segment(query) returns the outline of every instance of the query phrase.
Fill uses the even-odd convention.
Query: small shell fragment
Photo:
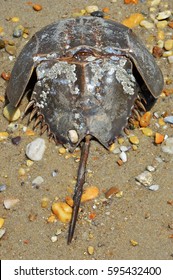
[[[15,121],[19,119],[21,114],[20,111],[20,109],[18,108],[16,108],[9,103],[8,105],[4,107],[3,112],[4,117],[9,121],[12,122],[10,121]]]

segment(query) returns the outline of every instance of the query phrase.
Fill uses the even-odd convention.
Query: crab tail
[[[91,135],[87,135],[85,138],[85,142],[83,144],[81,152],[80,162],[78,171],[77,182],[75,188],[74,196],[73,197],[74,203],[72,217],[69,229],[68,238],[67,243],[70,244],[72,240],[74,232],[78,214],[79,209],[80,205],[83,188],[83,186],[85,182],[85,177],[86,167],[89,151]]]

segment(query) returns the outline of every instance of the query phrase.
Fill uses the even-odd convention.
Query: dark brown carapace
[[[100,18],[90,17],[81,17],[81,18],[62,20],[45,27],[34,35],[21,52],[14,66],[7,90],[7,97],[12,105],[18,106],[31,80],[36,77],[29,104],[26,109],[32,107],[30,118],[36,117],[35,126],[42,121],[42,132],[48,130],[49,136],[54,138],[56,142],[62,143],[72,151],[81,143],[81,156],[74,196],[74,205],[72,219],[69,230],[68,244],[72,239],[79,209],[83,185],[85,181],[85,172],[91,137],[97,140],[107,149],[109,146],[128,124],[128,119],[132,124],[134,117],[139,118],[141,113],[152,106],[162,91],[163,85],[163,76],[153,57],[147,50],[142,43],[130,29],[118,23]]]

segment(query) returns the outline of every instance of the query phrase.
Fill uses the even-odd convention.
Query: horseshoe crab
[[[85,177],[85,172],[91,138],[95,138],[106,148],[119,136],[124,128],[128,126],[128,121],[132,121],[143,112],[152,107],[162,90],[163,86],[163,76],[153,57],[136,36],[130,29],[116,22],[93,17],[82,17],[58,21],[43,28],[34,35],[22,50],[14,66],[6,92],[9,102],[14,106],[18,106],[27,88],[30,87],[32,94],[26,109],[32,108],[30,120],[35,116],[35,126],[42,122],[42,132],[48,129],[48,135],[64,145],[72,152],[80,143],[82,144],[81,155],[74,195],[74,203],[72,219],[69,227],[68,244],[72,240],[78,213]],[[33,82],[34,86],[29,82]]]

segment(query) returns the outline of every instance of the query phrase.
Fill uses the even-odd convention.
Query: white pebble
[[[121,152],[119,148],[117,148],[119,147],[115,148],[112,152],[115,154],[119,154]]]
[[[173,116],[168,116],[164,118],[164,122],[168,123],[173,124]]]
[[[19,199],[5,199],[3,203],[3,204],[6,210],[7,208],[8,210],[14,207],[19,201]]]
[[[98,6],[94,5],[89,5],[91,6],[88,6],[85,8],[86,12],[90,14],[91,13],[99,10]]]
[[[124,163],[127,162],[127,156],[125,152],[121,152],[119,156],[119,157]]]
[[[169,56],[168,59],[168,61],[171,65],[173,62],[173,56]]]
[[[146,187],[151,185],[153,180],[152,174],[148,171],[145,171],[143,172],[134,178],[143,185],[146,186]]]
[[[163,11],[159,13],[158,14],[156,18],[158,19],[156,20],[161,20],[169,18],[171,15],[171,11],[169,10],[165,11]]]
[[[40,138],[36,138],[36,139],[27,145],[26,150],[26,154],[28,158],[34,161],[38,161],[41,160],[45,151],[46,146],[45,143],[44,139]]]
[[[173,154],[173,137],[169,137],[171,138],[167,138],[164,142],[165,144],[166,145],[162,146],[162,151],[169,154]]]
[[[146,170],[147,169],[149,172],[154,172],[155,170],[156,169],[152,166],[151,165],[147,166]]]
[[[38,186],[44,182],[44,180],[41,176],[37,176],[32,182],[32,186]]]
[[[126,146],[120,146],[120,148],[121,152],[125,152],[129,150],[130,149]]]
[[[143,20],[140,22],[140,26],[145,27],[147,29],[155,28],[154,27],[154,23],[152,23],[146,20]]]
[[[58,237],[57,236],[53,236],[52,235],[51,240],[53,243],[57,241],[58,239]]]
[[[160,186],[156,184],[154,185],[149,186],[149,190],[156,191],[158,190]]]

